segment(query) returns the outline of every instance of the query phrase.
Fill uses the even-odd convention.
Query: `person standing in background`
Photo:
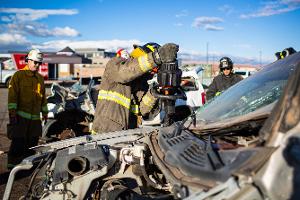
[[[224,57],[220,59],[219,67],[220,69],[220,74],[214,78],[212,82],[208,88],[206,95],[208,101],[214,97],[219,95],[233,85],[242,80],[243,80],[243,77],[239,75],[233,73],[233,64],[232,60],[228,57]]]
[[[7,168],[10,169],[21,162],[25,158],[33,153],[29,148],[37,145],[42,132],[41,117],[41,112],[43,120],[47,120],[48,109],[47,108],[47,102],[45,94],[45,89],[44,78],[37,72],[43,60],[43,54],[37,49],[33,49],[28,54],[25,60],[27,64],[23,69],[16,72],[11,79],[8,90],[8,100],[9,122],[7,129],[8,138],[12,140],[8,154]]]

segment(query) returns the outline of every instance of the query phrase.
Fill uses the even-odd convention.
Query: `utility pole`
[[[207,42],[206,45],[206,67],[208,70],[209,64],[209,42]],[[210,78],[212,78],[212,74],[213,68],[211,64],[210,71]]]
[[[208,54],[209,46],[209,42],[207,42],[206,45],[206,63],[208,67]]]

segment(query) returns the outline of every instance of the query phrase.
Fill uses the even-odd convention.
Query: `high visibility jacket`
[[[212,83],[210,85],[206,93],[207,100],[209,100],[216,96],[220,93],[224,91],[233,85],[242,80],[243,80],[243,77],[239,75],[235,74],[231,74],[228,76],[226,76],[222,74],[220,74],[214,78]]]
[[[28,69],[28,65],[22,70],[15,72],[11,79],[9,84],[8,99],[8,110],[15,109],[17,114],[18,115],[26,119],[33,120],[40,120],[40,113],[42,112],[44,116],[48,113],[46,96],[45,95],[45,89],[44,80],[42,76],[37,72],[33,72]]]
[[[147,80],[146,73],[150,71],[155,65],[151,52],[136,59],[131,58],[127,60],[117,57],[112,59],[108,62],[99,87],[99,91],[92,131],[98,133],[121,130],[124,130],[137,127],[137,122],[130,117],[132,114],[139,115],[137,114],[145,115],[151,111],[157,100],[151,93],[148,85],[146,81]]]

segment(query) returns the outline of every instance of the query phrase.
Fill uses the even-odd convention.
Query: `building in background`
[[[105,49],[99,48],[79,48],[74,51],[79,55],[91,60],[91,64],[75,65],[75,74],[79,77],[85,78],[92,77],[101,77],[103,74],[107,63],[110,59],[111,58],[116,56],[116,53],[112,52],[106,52]]]

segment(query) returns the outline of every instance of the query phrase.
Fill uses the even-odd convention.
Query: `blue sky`
[[[11,50],[27,50],[34,47],[46,51],[59,50],[66,46],[73,48],[88,47],[98,47],[113,51],[121,47],[130,50],[133,43],[142,44],[148,42],[156,42],[160,44],[171,42],[179,44],[180,48],[180,53],[205,57],[207,48],[211,59],[218,59],[223,55],[232,56],[238,58],[258,61],[261,55],[263,63],[275,60],[274,53],[292,45],[298,51],[300,47],[300,28],[299,24],[300,14],[300,0],[260,0],[256,1],[250,0],[223,0],[208,1],[200,0],[153,0],[149,1],[135,0],[126,1],[122,0],[45,0],[41,1],[31,0],[0,0],[0,51]]]

